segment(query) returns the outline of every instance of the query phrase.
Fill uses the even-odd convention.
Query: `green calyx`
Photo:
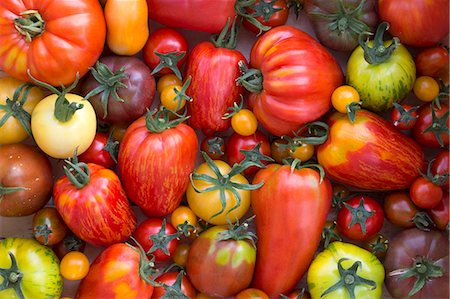
[[[337,263],[338,271],[340,276],[340,280],[336,283],[323,292],[320,297],[322,297],[332,292],[341,288],[345,288],[349,295],[350,299],[356,299],[355,294],[355,287],[359,285],[366,285],[370,287],[369,291],[370,290],[376,290],[377,284],[372,280],[366,279],[362,277],[357,274],[358,269],[363,264],[359,261],[354,262],[352,266],[348,269],[344,269],[342,265],[343,261],[349,260],[345,258],[341,258]]]
[[[372,46],[369,46],[369,41],[364,39],[373,33],[367,32],[363,32],[359,35],[358,39],[359,45],[363,48],[364,52],[364,57],[368,64],[379,64],[384,62],[388,60],[396,49],[400,42],[398,38],[394,36],[390,45],[386,47],[383,40],[384,32],[389,29],[389,24],[386,22],[382,22],[378,27],[375,34]]]
[[[244,155],[244,159],[241,162],[241,164],[247,164],[255,166],[261,168],[266,168],[266,166],[262,161],[274,162],[275,160],[271,157],[267,156],[262,153],[260,149],[262,145],[262,142],[257,143],[253,148],[248,150],[242,149],[239,151]]]
[[[371,250],[372,253],[376,256],[385,254],[388,248],[388,239],[384,238],[382,235],[378,235],[374,242],[370,243],[369,246]]]
[[[413,117],[413,113],[419,108],[419,106],[415,106],[408,110],[407,110],[401,105],[393,101],[393,105],[395,109],[399,112],[400,116],[394,123],[395,126],[402,124],[409,125],[411,121],[415,121],[418,117],[418,115],[414,116]]]
[[[155,67],[151,73],[153,75],[157,74],[161,69],[167,68],[171,70],[180,80],[182,80],[182,76],[177,64],[184,57],[186,53],[185,51],[178,52],[174,51],[176,52],[163,53],[155,52],[153,53],[160,58],[160,60],[159,64]]]
[[[222,151],[222,147],[224,144],[224,140],[222,137],[216,136],[215,137],[208,139],[206,143],[207,145],[207,151],[210,155],[211,154],[223,155],[225,153]]]
[[[112,136],[114,132],[114,128],[110,133],[108,137],[107,142],[103,148],[103,149],[107,151],[114,162],[117,164],[118,162],[119,145],[119,141],[115,141]]]
[[[321,235],[321,239],[323,240],[324,248],[327,248],[329,244],[333,241],[342,241],[342,238],[337,234],[336,229],[336,225],[337,225],[336,221],[334,221],[328,226],[327,224],[323,229]]]
[[[177,276],[175,282],[171,285],[170,286],[164,283],[162,283],[162,287],[164,288],[165,292],[163,296],[159,298],[161,299],[171,299],[175,298],[180,299],[191,299],[187,295],[183,293],[182,288],[182,281],[184,273],[184,271],[180,271]]]
[[[284,165],[290,165],[291,172],[292,174],[295,170],[299,170],[305,168],[316,168],[319,172],[319,176],[320,178],[319,183],[322,183],[324,178],[325,178],[325,172],[323,168],[320,164],[316,164],[312,163],[301,164],[301,160],[300,160],[296,158],[294,159],[292,158],[288,158],[283,160]]]
[[[2,278],[2,282],[0,285],[0,291],[12,288],[16,294],[19,299],[25,299],[24,295],[21,288],[21,282],[23,278],[23,273],[19,270],[16,259],[13,253],[9,252],[8,253],[11,260],[11,264],[10,268],[0,268],[0,275]]]
[[[356,112],[361,109],[362,104],[361,100],[360,102],[353,102],[349,104],[346,106],[347,114],[348,117],[350,122],[353,123],[354,123],[356,116]]]
[[[29,76],[35,84],[48,90],[57,95],[57,98],[55,102],[54,115],[56,119],[64,123],[69,121],[77,110],[81,109],[85,106],[83,104],[74,102],[70,103],[66,98],[66,94],[75,88],[79,81],[79,73],[77,72],[75,81],[67,88],[61,84],[61,91],[60,91],[51,85],[47,83],[38,80],[32,76],[30,71],[28,68],[27,72]]]
[[[161,227],[158,233],[150,236],[149,237],[153,244],[146,254],[150,254],[154,252],[159,249],[163,251],[165,255],[170,255],[168,248],[169,243],[173,240],[179,238],[180,234],[179,232],[173,234],[169,234],[169,236],[166,232],[166,219],[163,219]]]
[[[424,231],[430,231],[430,228],[435,227],[435,224],[429,215],[429,214],[424,211],[420,211],[416,213],[412,219],[412,221],[417,228]]]
[[[118,89],[123,88],[129,88],[126,84],[121,81],[129,77],[129,74],[125,72],[125,66],[114,72],[105,64],[97,61],[94,67],[89,68],[94,79],[100,84],[83,97],[87,100],[93,96],[101,94],[101,102],[103,110],[103,119],[107,118],[108,110],[108,104],[110,96],[114,100],[118,102],[125,102],[118,94]]]
[[[445,145],[442,138],[442,135],[446,134],[450,134],[450,131],[446,124],[449,116],[450,111],[449,110],[444,114],[440,117],[437,116],[435,108],[436,109],[441,109],[440,107],[436,107],[438,106],[438,102],[433,101],[431,104],[431,109],[432,121],[430,126],[425,129],[422,133],[432,132],[441,147],[445,147]]]
[[[76,151],[75,150],[74,156],[70,159],[65,160],[65,164],[63,167],[65,174],[69,180],[77,189],[81,189],[89,183],[90,179],[90,170],[87,164],[83,162],[78,162]]]
[[[257,69],[249,69],[245,63],[244,61],[239,61],[238,64],[241,76],[236,79],[236,84],[242,86],[247,90],[252,93],[260,93],[263,89],[263,77],[261,71]]]
[[[282,10],[282,8],[275,8],[274,5],[277,1],[278,0],[273,0],[268,2],[261,0],[256,3],[253,7],[254,13],[253,12],[253,17],[262,17],[265,22],[269,21],[270,17],[275,13]]]
[[[48,245],[49,237],[49,235],[53,233],[53,230],[46,224],[42,224],[44,225],[39,225],[35,227],[34,226],[33,232],[34,230],[34,235],[36,239],[41,236],[44,237],[44,244],[42,245]]]
[[[297,132],[293,132],[293,137],[286,135],[280,137],[288,142],[286,143],[276,143],[282,149],[288,149],[292,152],[295,152],[296,149],[304,144],[319,145],[325,143],[328,137],[329,127],[325,122],[316,121],[307,124],[301,127]]]
[[[422,173],[422,172],[420,169],[418,170],[421,176],[426,179],[433,183],[433,184],[438,186],[442,186],[448,182],[449,178],[449,173],[439,174],[435,174],[434,176],[431,170],[432,166],[432,165],[435,159],[430,160],[427,167],[427,172],[426,174]]]
[[[190,85],[192,77],[190,75],[187,80],[184,83],[180,90],[174,87],[173,90],[175,94],[175,96],[173,99],[173,101],[177,103],[177,105],[175,109],[175,111],[179,111],[183,102],[183,100],[188,102],[192,102],[192,97],[188,96],[186,93],[187,90]]]
[[[154,277],[157,275],[158,271],[155,267],[154,257],[153,257],[149,260],[144,250],[137,240],[132,236],[129,238],[134,241],[133,242],[137,244],[137,247],[130,245],[132,244],[124,243],[128,246],[138,252],[140,257],[139,264],[139,274],[141,278],[142,279],[147,283],[155,287],[157,287],[161,286],[161,285],[153,280],[153,276]]]
[[[271,15],[281,9],[274,8],[274,4],[277,0],[273,0],[269,2],[265,2],[264,0],[259,1],[259,3],[255,4],[258,1],[254,0],[237,0],[235,3],[235,10],[240,19],[246,19],[250,23],[259,29],[260,33],[264,31],[267,31],[272,28],[262,24],[255,18],[259,16],[263,16],[266,21],[270,18]],[[255,12],[250,14],[249,10],[253,10]]]
[[[23,107],[27,100],[30,90],[34,86],[28,83],[26,83],[19,86],[15,91],[12,99],[6,98],[6,105],[0,105],[0,110],[4,110],[5,112],[3,116],[0,120],[0,127],[2,127],[10,117],[16,118],[20,123],[29,136],[32,136],[31,128],[30,124],[31,120],[31,115]]]
[[[150,132],[155,133],[160,133],[171,128],[173,128],[182,123],[190,117],[186,115],[186,111],[182,116],[162,106],[159,110],[149,111],[145,117],[146,123],[146,127]],[[169,114],[172,113],[179,118],[176,118],[170,121]]]
[[[424,286],[426,282],[436,278],[442,277],[444,274],[444,270],[442,266],[436,265],[436,262],[423,256],[419,256],[414,258],[412,264],[410,268],[402,269],[392,271],[387,275],[394,276],[401,275],[400,279],[410,278],[412,277],[416,278],[413,288],[409,291],[408,296],[411,297],[420,291]]]
[[[215,46],[216,48],[220,48],[235,49],[237,44],[237,33],[238,29],[236,26],[236,18],[234,18],[230,29],[230,18],[228,18],[227,21],[219,35],[212,35],[211,40],[211,41]],[[238,27],[241,26],[239,22]]]
[[[231,192],[234,196],[236,201],[236,205],[226,212],[229,214],[240,206],[241,201],[241,197],[238,190],[255,190],[259,188],[263,185],[263,181],[255,185],[249,184],[243,184],[235,182],[231,179],[236,175],[239,174],[249,167],[252,166],[256,166],[255,163],[245,162],[237,163],[233,165],[229,173],[223,174],[221,173],[219,168],[216,164],[206,153],[202,151],[201,154],[208,165],[215,175],[215,177],[204,174],[200,174],[195,172],[191,173],[190,180],[192,186],[195,192],[200,193],[209,192],[219,190],[221,205],[221,210],[212,215],[209,220],[219,215],[225,211],[226,205],[226,191]],[[194,180],[201,180],[209,183],[213,186],[203,189],[198,189],[195,185]]]
[[[356,36],[362,33],[370,30],[369,26],[365,23],[360,20],[362,13],[363,8],[365,4],[366,0],[361,0],[358,6],[351,10],[345,8],[342,0],[337,0],[338,7],[338,11],[335,13],[328,13],[312,12],[311,15],[319,17],[330,21],[328,26],[331,31],[337,31],[340,33],[347,31],[349,31]]]
[[[243,109],[243,106],[244,102],[242,94],[240,94],[240,96],[241,100],[239,104],[235,102],[233,102],[233,106],[232,107],[228,107],[227,110],[228,112],[223,115],[222,119],[226,119],[230,118],[236,114]]]
[[[366,235],[366,223],[367,219],[371,217],[375,212],[373,211],[368,211],[364,206],[364,200],[363,196],[360,200],[359,204],[357,207],[353,207],[344,202],[343,204],[348,210],[351,213],[352,217],[350,224],[348,226],[349,230],[354,225],[357,223],[360,225],[363,235]]]
[[[26,42],[31,42],[33,38],[37,37],[43,33],[45,29],[45,22],[42,17],[37,10],[28,10],[20,13],[20,17],[14,18],[14,25],[17,31],[22,34],[25,38]]]
[[[0,197],[4,197],[2,196],[13,193],[18,191],[22,191],[29,190],[29,188],[21,187],[5,187],[0,184]]]
[[[234,224],[228,220],[229,224],[229,229],[218,233],[216,240],[220,241],[231,240],[249,240],[254,248],[256,248],[255,241],[257,238],[256,234],[248,230],[249,224],[255,217],[254,215],[240,224],[238,218]]]

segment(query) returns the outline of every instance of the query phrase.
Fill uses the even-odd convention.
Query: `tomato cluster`
[[[448,243],[449,217],[449,0],[336,0],[135,0],[21,1],[3,0],[0,5],[0,219],[29,216],[29,228],[0,227],[0,298],[7,298],[189,298],[449,298]],[[14,238],[11,231],[28,231]]]

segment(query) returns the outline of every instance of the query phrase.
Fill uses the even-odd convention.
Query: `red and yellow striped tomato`
[[[317,154],[318,161],[324,168],[328,176],[340,183],[366,190],[386,190],[406,189],[419,174],[417,169],[422,169],[424,162],[424,153],[420,146],[410,138],[397,130],[385,120],[376,114],[365,110],[356,111],[355,123],[351,123],[346,114],[335,113],[330,117],[328,123],[330,127],[329,136],[326,142],[318,147]]]

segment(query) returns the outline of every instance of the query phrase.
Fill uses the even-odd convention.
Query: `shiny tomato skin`
[[[412,128],[415,124],[418,116],[417,111],[412,111],[410,110],[414,108],[410,105],[406,104],[401,104],[401,105],[406,112],[407,114],[408,112],[411,117],[412,118],[405,121],[401,120],[402,115],[400,111],[395,107],[392,108],[390,115],[390,121],[397,129],[402,130],[408,130]]]
[[[111,155],[105,148],[108,143],[108,137],[105,133],[97,132],[93,141],[90,146],[85,152],[78,156],[79,161],[87,163],[92,163],[111,169],[115,167],[116,163],[113,159]]]
[[[428,76],[435,77],[439,76],[440,72],[446,68],[448,68],[449,62],[449,54],[448,50],[441,46],[436,46],[423,49],[415,56],[415,60],[416,68],[418,76]]]
[[[414,181],[410,187],[410,196],[415,205],[421,208],[426,209],[430,209],[434,207],[439,204],[441,200],[443,195],[443,191],[440,186],[437,185],[428,179],[423,177],[419,177]]]
[[[187,61],[185,78],[191,76],[192,80],[186,92],[186,94],[195,99],[187,103],[188,113],[191,116],[188,121],[189,125],[195,129],[210,130],[214,132],[224,131],[229,128],[232,120],[223,118],[229,107],[233,107],[233,103],[238,103],[240,99],[239,95],[244,93],[244,87],[236,85],[235,81],[240,75],[240,71],[238,65],[238,61],[243,61],[247,64],[246,59],[242,53],[233,49],[219,48],[210,42],[200,42],[192,50]]]
[[[32,223],[33,234],[36,240],[41,244],[51,246],[63,240],[66,235],[68,231],[68,228],[59,214],[55,207],[44,207],[35,214],[33,218]]]
[[[122,183],[129,199],[136,203],[148,217],[159,217],[169,215],[180,203],[189,183],[189,174],[194,170],[198,149],[198,140],[195,131],[189,126],[183,123],[159,133],[152,133],[146,127],[145,117],[141,117],[129,126],[121,143],[119,151],[118,168]]]
[[[104,47],[106,32],[105,20],[102,9],[98,1],[94,0],[82,0],[75,3],[71,0],[51,1],[47,0],[39,1],[18,1],[7,0],[0,3],[0,18],[2,22],[0,38],[3,42],[0,51],[0,68],[12,76],[25,81],[32,81],[27,73],[28,68],[34,78],[54,85],[69,84],[73,82],[78,71],[80,78],[88,72],[89,67],[93,65],[100,55]],[[14,20],[21,17],[20,13],[35,9],[41,16],[45,24],[45,28],[38,37],[32,38],[30,42],[26,42],[26,37],[17,30],[14,25]]]
[[[87,256],[83,253],[78,251],[72,251],[67,254],[61,259],[60,266],[60,270],[61,274],[65,279],[70,280],[80,280],[85,277],[88,273],[90,264],[89,265],[89,260]]]
[[[21,143],[0,146],[0,186],[8,188],[16,187],[27,188],[14,192],[0,195],[0,216],[9,217],[26,216],[34,213],[43,208],[50,198],[53,184],[53,177],[52,168],[49,159],[40,151],[35,147]]]
[[[288,19],[289,15],[289,9],[286,0],[277,0],[272,4],[274,9],[280,9],[275,12],[266,20],[263,15],[259,15],[254,18],[259,21],[262,25],[267,26],[272,28],[278,26],[285,25]],[[257,27],[249,22],[248,19],[244,19],[243,23],[244,27],[254,33],[258,34],[261,31]],[[254,6],[263,1],[267,3],[273,1],[263,0],[259,0],[254,3]],[[246,9],[249,14],[255,13],[254,9]]]
[[[59,178],[55,183],[53,190],[53,196],[56,208],[72,232],[80,238],[88,243],[98,246],[108,246],[115,243],[124,241],[128,239],[135,229],[136,225],[136,216],[129,203],[124,190],[118,177],[113,171],[98,165],[89,163],[90,177],[89,183],[81,189],[76,188],[65,175]]]
[[[321,239],[321,234],[331,205],[332,191],[331,183],[326,177],[321,181],[319,172],[314,169],[306,168],[292,170],[290,165],[269,164],[267,168],[259,170],[253,180],[253,185],[264,181],[264,185],[259,189],[252,191],[252,205],[255,215],[256,233],[258,237],[257,248],[257,256],[252,287],[260,289],[271,297],[277,296],[281,293],[286,294],[291,291],[306,272],[313,258]],[[303,248],[299,252],[298,248]]]
[[[232,165],[236,163],[240,163],[245,157],[245,155],[239,151],[241,150],[250,150],[256,146],[257,144],[262,143],[260,149],[260,153],[270,157],[271,155],[271,150],[269,140],[267,136],[261,131],[257,129],[256,133],[249,136],[244,136],[234,133],[230,136],[226,142],[226,156],[229,164]],[[249,175],[254,174],[260,169],[255,166],[251,166],[244,171],[244,174]],[[268,164],[268,161],[263,161],[264,164]]]
[[[81,281],[74,298],[79,299],[105,298],[114,299],[124,299],[122,298],[132,299],[151,298],[154,289],[152,285],[144,280],[141,276],[140,267],[147,263],[144,253],[140,253],[138,249],[126,243],[118,243],[110,246],[103,250],[95,259],[92,263],[86,277]]]
[[[427,212],[435,224],[437,229],[442,230],[444,230],[448,228],[449,220],[450,216],[449,201],[449,193],[445,192],[440,203],[433,208],[428,210]]]
[[[398,37],[403,44],[415,47],[423,47],[437,45],[449,32],[449,13],[449,1],[445,0],[428,1],[418,0],[380,0],[378,3],[378,12],[381,21],[386,21],[390,24],[389,31],[392,35]],[[408,15],[408,19],[403,17]]]
[[[420,106],[418,110],[418,117],[417,121],[412,129],[412,135],[415,140],[420,144],[427,147],[433,148],[437,148],[442,147],[435,135],[441,136],[444,147],[448,147],[449,143],[449,136],[448,132],[441,125],[442,130],[436,133],[436,135],[432,131],[425,132],[426,129],[433,125],[433,110],[437,118],[445,120],[445,124],[448,129],[450,121],[450,117],[448,113],[449,109],[448,101],[446,101],[441,103],[441,109],[435,106],[430,103],[426,103]],[[447,115],[446,119],[444,119],[445,115]]]
[[[418,209],[412,201],[409,192],[403,190],[401,191],[395,191],[388,193],[384,199],[384,210],[386,219],[391,223],[397,226],[404,228],[411,228],[415,226],[413,219],[417,213]]]
[[[181,283],[181,291],[188,297],[192,299],[194,299],[196,295],[196,290],[191,283],[186,275],[183,275]],[[169,286],[173,286],[176,280],[178,273],[176,272],[167,272],[155,278],[155,281],[159,283],[163,283]],[[163,287],[155,287],[151,298],[154,299],[158,299],[162,297],[163,297],[166,292]]]
[[[331,108],[331,94],[343,81],[343,73],[335,58],[319,42],[303,31],[290,26],[285,25],[273,28],[258,38],[252,47],[250,55],[250,67],[261,70],[263,80],[262,85],[262,91],[258,93],[251,93],[248,100],[252,103],[253,111],[260,124],[272,134],[279,136],[284,135],[290,135],[306,123],[318,119]]]
[[[433,176],[438,175],[443,176],[441,175],[449,174],[449,170],[450,166],[449,158],[450,154],[448,150],[441,150],[436,156],[431,166],[431,172]],[[449,180],[448,180],[441,186],[444,188],[449,188]]]

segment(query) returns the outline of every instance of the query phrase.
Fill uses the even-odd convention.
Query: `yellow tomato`
[[[83,104],[83,107],[75,112],[67,121],[58,120],[55,115],[55,103],[58,97],[56,94],[50,95],[40,101],[36,106],[31,116],[31,128],[36,143],[43,152],[52,157],[58,159],[65,159],[73,156],[75,149],[79,155],[88,149],[95,137],[97,121],[95,111],[89,101],[85,101],[81,96],[69,93],[64,97],[71,103]]]
[[[148,8],[146,0],[135,0],[131,1],[121,0],[107,0],[104,10],[107,28],[107,45],[115,54],[122,55],[133,55],[139,52],[144,46],[149,36],[148,19]]]
[[[6,144],[19,143],[26,139],[29,136],[21,121],[27,126],[31,134],[29,117],[37,104],[44,96],[44,94],[41,89],[34,87],[30,88],[28,95],[24,99],[25,91],[24,87],[15,100],[14,94],[19,87],[26,82],[10,77],[2,77],[0,80],[0,144]],[[6,114],[10,114],[10,115],[2,125],[1,123]],[[8,99],[12,101],[7,101]]]
[[[77,251],[71,251],[65,255],[62,259],[60,265],[60,270],[61,274],[65,279],[70,280],[79,280],[83,278],[88,274],[90,265],[87,257],[84,253]]]
[[[351,86],[347,85],[342,85],[335,89],[332,95],[331,99],[333,107],[339,112],[343,113],[347,113],[347,106],[352,103],[361,101],[360,100],[360,96],[357,90]]]
[[[170,85],[175,85],[182,86],[183,82],[174,74],[166,74],[168,75],[163,75],[157,82],[157,90],[160,94],[164,88]]]
[[[258,123],[256,117],[252,111],[248,109],[241,109],[231,117],[231,125],[234,131],[238,134],[244,136],[249,136],[255,133],[257,129],[258,125]]]
[[[169,85],[164,88],[161,93],[160,96],[161,105],[170,110],[176,112],[183,108],[186,104],[186,100],[181,96],[177,97],[177,93],[174,90],[181,91],[182,87],[181,85]]]

